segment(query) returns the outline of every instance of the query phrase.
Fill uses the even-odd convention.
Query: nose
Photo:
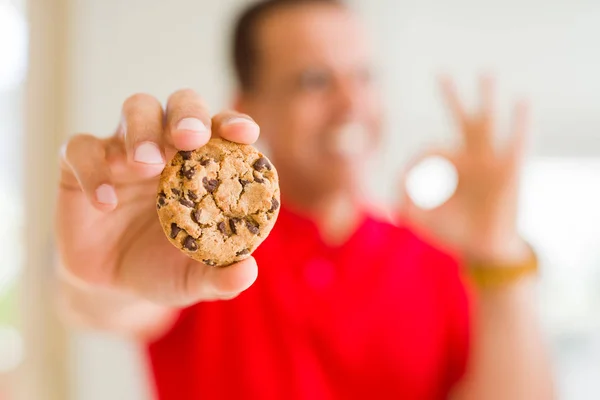
[[[360,115],[363,104],[363,99],[364,95],[361,90],[361,86],[353,76],[347,76],[339,79],[335,88],[334,99],[336,111],[335,113],[344,119],[352,120]]]

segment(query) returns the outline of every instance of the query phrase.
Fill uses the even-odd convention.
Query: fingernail
[[[245,124],[254,126],[258,126],[255,122],[247,118],[241,117],[233,117],[228,119],[227,119],[221,124],[224,126],[238,124]]]
[[[196,118],[185,118],[180,120],[176,127],[177,131],[190,131],[199,133],[207,131],[206,126],[202,122],[202,121]]]
[[[144,142],[139,144],[135,150],[134,157],[134,161],[147,164],[163,164],[164,160],[160,151],[157,145],[151,142]]]
[[[101,184],[96,190],[96,198],[99,203],[106,204],[117,204],[117,198],[116,193],[114,189],[111,185],[105,184]]]

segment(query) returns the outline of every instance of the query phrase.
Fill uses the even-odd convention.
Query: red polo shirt
[[[201,303],[184,310],[174,328],[162,338],[149,346],[149,355],[154,375],[157,397],[162,400],[213,399],[311,399],[443,399],[465,370],[469,336],[469,299],[455,260],[426,243],[409,230],[366,216],[358,229],[344,245],[332,248],[324,243],[315,224],[309,220],[282,209],[277,223],[269,237],[255,253],[259,268],[259,277],[253,286],[234,300]]]

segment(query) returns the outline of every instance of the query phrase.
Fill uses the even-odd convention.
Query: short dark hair
[[[262,0],[252,4],[247,7],[240,13],[234,26],[233,37],[232,56],[235,75],[240,89],[243,91],[248,91],[252,90],[254,84],[257,61],[258,47],[256,43],[256,33],[258,25],[263,18],[274,11],[285,7],[316,3],[317,4],[324,4],[341,5],[344,3],[340,0]]]

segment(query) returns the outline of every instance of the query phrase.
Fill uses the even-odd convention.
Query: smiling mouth
[[[329,153],[336,156],[347,158],[355,157],[365,153],[365,151],[368,145],[368,132],[365,126],[360,123],[355,122],[351,123],[348,123],[339,128],[337,131],[328,136],[326,148]]]

